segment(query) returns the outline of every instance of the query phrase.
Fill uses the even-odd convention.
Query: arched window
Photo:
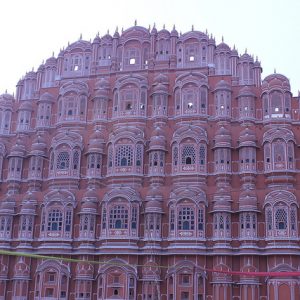
[[[284,191],[283,192],[273,191],[266,196],[265,205],[266,232],[267,238],[286,239],[297,238],[297,204],[294,195]],[[281,201],[281,200],[287,199],[287,202]]]
[[[58,299],[63,299],[63,300],[67,299],[68,295],[69,282],[70,274],[68,267],[63,264],[50,260],[45,260],[37,266],[36,276],[34,281],[35,283],[35,287],[34,294],[36,298],[47,299],[51,298]]]
[[[103,238],[108,237],[114,238],[118,238],[118,236],[125,238],[126,237],[137,237],[138,231],[138,207],[137,203],[132,203],[125,200],[121,198],[117,198],[106,203],[105,204],[102,209],[102,218],[101,235]]]
[[[59,206],[48,206],[44,207],[42,212],[41,231],[41,237],[49,239],[55,238],[53,239],[62,238],[71,238],[71,233],[73,213],[73,209],[69,206],[65,207]]]
[[[32,239],[33,235],[34,217],[33,215],[21,215],[20,221],[19,232],[19,239]]]
[[[170,223],[169,234],[171,238],[192,238],[190,237],[197,238],[203,238],[205,233],[204,219],[205,215],[205,208],[202,204],[197,206],[192,202],[188,200],[182,200],[175,206],[170,206]]]
[[[293,170],[295,166],[294,157],[294,141],[289,141],[287,142],[281,138],[277,138],[267,142],[264,145],[264,155],[265,171],[288,170],[290,169]]]

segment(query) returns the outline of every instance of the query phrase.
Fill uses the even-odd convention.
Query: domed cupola
[[[167,151],[166,148],[166,138],[165,138],[163,130],[158,126],[152,132],[148,151],[154,150],[158,150]]]
[[[238,147],[257,147],[257,141],[256,137],[255,132],[248,127],[242,131],[241,132],[238,141]]]
[[[231,148],[231,135],[229,130],[222,126],[216,131],[215,140],[214,148],[220,148],[227,147]]]
[[[258,210],[257,201],[257,196],[255,191],[256,190],[247,188],[248,189],[244,190],[240,193],[239,200],[239,210],[242,211],[256,211]]]

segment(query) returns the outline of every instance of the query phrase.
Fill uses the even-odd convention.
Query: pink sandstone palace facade
[[[274,73],[261,80],[262,65],[247,53],[240,55],[223,42],[219,44],[205,33],[194,30],[180,35],[176,30],[147,29],[136,25],[119,33],[98,37],[91,42],[80,39],[40,66],[36,72],[29,72],[18,82],[15,96],[4,94],[0,96],[0,250],[52,256],[40,258],[0,254],[0,300],[97,300],[112,299],[163,300],[300,300],[300,277],[283,274],[300,270],[299,181],[300,106],[298,98],[292,96],[289,81],[284,75]],[[279,272],[276,276],[251,276],[246,272]],[[73,263],[63,258],[77,259]],[[243,272],[239,276],[231,271]]]

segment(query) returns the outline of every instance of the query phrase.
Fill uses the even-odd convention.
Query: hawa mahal
[[[300,120],[299,99],[292,95],[288,78],[278,72],[261,78],[262,68],[260,62],[247,53],[242,54],[222,41],[219,45],[211,35],[193,29],[185,34],[167,30],[149,29],[136,25],[131,28],[86,41],[81,38],[45,61],[37,70],[29,72],[17,83],[15,95],[1,94],[0,100],[0,300],[118,300],[300,300],[300,277],[286,274],[300,270],[299,186],[300,176]],[[277,272],[269,276],[252,276],[250,272]],[[18,256],[3,254],[3,250],[12,252]]]

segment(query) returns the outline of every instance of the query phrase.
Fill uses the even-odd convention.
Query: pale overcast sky
[[[263,77],[276,71],[285,75],[290,79],[293,94],[296,95],[300,89],[300,16],[300,0],[254,0],[250,1],[236,0],[110,0],[50,0],[1,0],[0,5],[0,36],[2,40],[0,48],[0,94],[7,90],[11,93],[15,92],[15,85],[22,76],[34,67],[35,71],[40,64],[54,53],[56,57],[60,49],[77,40],[81,33],[86,40],[93,39],[99,30],[101,37],[109,29],[112,34],[116,27],[125,29],[133,25],[135,18],[140,26],[147,27],[156,23],[157,29],[161,29],[165,23],[166,29],[171,30],[175,23],[177,31],[183,33],[190,30],[193,24],[196,30],[203,31],[207,30],[215,36],[216,42],[220,43],[223,35],[226,43],[231,47],[235,44],[240,54],[247,48],[248,53],[258,57],[262,64],[263,70]]]

